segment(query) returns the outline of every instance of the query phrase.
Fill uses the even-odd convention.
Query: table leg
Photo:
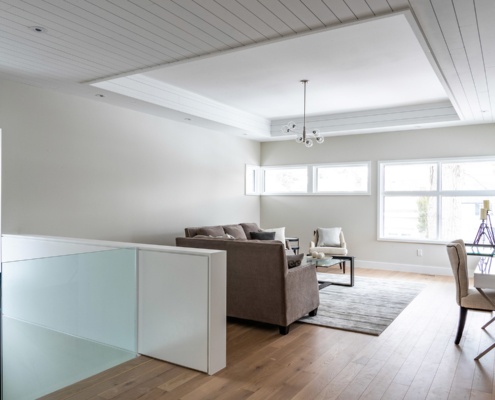
[[[474,360],[478,361],[481,358],[493,349],[495,348],[495,343],[491,345],[481,353],[477,356],[476,356]]]
[[[481,288],[476,287],[476,288],[478,291],[489,304],[495,309],[495,305],[491,300],[484,292]]]
[[[343,261],[344,265],[346,261],[349,261],[350,265],[349,272],[350,277],[349,279],[349,283],[344,283],[330,282],[331,285],[345,286],[350,287],[354,286],[354,257],[350,256],[342,256],[338,257],[334,257],[336,258]]]
[[[482,326],[482,329],[484,329],[490,325],[491,323],[495,321],[495,317],[494,317],[490,319],[486,324]]]

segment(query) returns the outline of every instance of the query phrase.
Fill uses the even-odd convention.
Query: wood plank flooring
[[[351,400],[356,399],[406,399],[410,400],[465,399],[480,400],[495,399],[494,376],[495,350],[476,362],[472,359],[495,340],[495,324],[484,331],[480,328],[490,317],[489,313],[469,312],[463,337],[459,347],[454,344],[459,309],[455,302],[454,278],[384,271],[357,269],[356,276],[373,276],[385,279],[412,280],[427,283],[427,287],[417,297],[379,337],[331,329],[305,324],[295,324],[288,335],[282,337],[275,327],[238,321],[229,321],[227,336],[227,368],[212,376],[142,356],[112,369],[44,397],[44,399],[135,399],[150,400],[155,399],[214,400],[325,399]]]

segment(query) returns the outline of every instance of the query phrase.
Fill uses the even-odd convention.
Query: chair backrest
[[[468,295],[469,283],[467,261],[467,256],[464,241],[460,239],[447,243],[447,251],[455,280],[456,292],[456,300],[458,305],[461,306],[461,299]]]

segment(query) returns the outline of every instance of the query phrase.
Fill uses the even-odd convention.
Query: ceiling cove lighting
[[[308,148],[313,146],[313,139],[307,137],[306,128],[306,86],[309,80],[302,80],[300,81],[304,86],[304,106],[303,121],[302,132],[300,132],[296,124],[292,121],[282,127],[282,131],[284,134],[295,133],[297,134],[296,141],[298,143],[304,143]],[[314,129],[309,132],[313,135],[316,142],[320,144],[324,142],[324,139],[321,135],[319,129]]]

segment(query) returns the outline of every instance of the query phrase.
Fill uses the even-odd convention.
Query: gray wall
[[[259,222],[260,202],[258,197],[244,196],[244,164],[260,164],[260,143],[113,106],[93,100],[63,94],[6,81],[0,81],[0,126],[3,138],[2,183],[3,190],[2,219],[2,232],[50,235],[163,244],[174,244],[174,237],[183,234],[183,228],[187,226],[244,222]]]
[[[377,192],[378,188],[377,175],[377,160],[391,160],[495,155],[495,124],[480,125],[372,134],[328,137],[322,145],[315,145],[309,149],[293,141],[262,143],[261,161],[262,165],[280,165],[361,161],[371,161],[371,196],[263,196],[261,202],[261,223],[264,228],[285,226],[287,235],[300,237],[303,250],[307,251],[313,230],[317,227],[341,226],[344,230],[350,253],[356,257],[359,265],[365,267],[433,273],[451,273],[444,245],[432,244],[389,242],[377,240]],[[417,257],[417,249],[423,249],[423,257]]]

